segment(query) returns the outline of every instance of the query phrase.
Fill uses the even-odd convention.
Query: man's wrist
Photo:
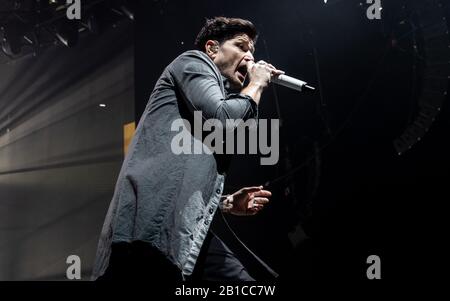
[[[252,88],[252,89],[256,89],[258,92],[262,92],[264,90],[267,85],[268,84],[264,84],[258,81],[250,81],[248,85],[246,86]]]
[[[258,106],[261,96],[261,95],[265,87],[257,82],[250,82],[241,92],[241,94],[247,95],[251,97]]]
[[[233,196],[232,194],[230,195],[222,195],[219,205],[219,207],[222,211],[223,212],[229,213],[232,210],[233,206]]]

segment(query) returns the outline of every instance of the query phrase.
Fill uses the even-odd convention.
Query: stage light
[[[88,29],[90,33],[97,34],[99,34],[100,30],[100,27],[98,19],[93,15],[90,15],[86,20],[86,21],[82,23],[83,26]]]
[[[128,18],[133,21],[134,21],[134,14],[129,7],[128,7],[124,5],[123,4],[120,8],[123,14]]]
[[[118,0],[120,1],[115,1],[111,10],[118,15],[123,16],[124,16],[129,19],[129,20],[134,21],[134,14],[135,8],[133,4],[131,2],[127,1],[122,1]]]
[[[68,47],[72,47],[76,45],[78,41],[79,34],[78,29],[78,25],[77,21],[69,20],[64,20],[57,25],[55,34],[59,41],[63,44]]]
[[[77,44],[79,39],[87,32],[98,35],[112,26],[114,27],[125,18],[129,19],[133,21],[135,8],[132,1],[119,0],[107,1],[100,0],[87,3],[83,6],[83,18],[80,20],[71,20],[67,19],[65,9],[67,7],[66,0],[28,0],[24,1],[12,1],[14,10],[11,10],[12,14],[5,14],[0,23],[0,56],[3,52],[10,59],[14,59],[32,53],[35,55],[43,48],[50,45],[56,45],[60,43],[67,47],[73,47]]]
[[[19,54],[21,50],[21,44],[15,39],[11,39],[3,38],[1,45],[2,50],[5,54],[9,56],[13,56]]]
[[[15,19],[0,27],[3,37],[1,42],[1,46],[2,50],[6,55],[11,56],[16,55],[20,53],[23,45],[23,34],[25,31],[23,23]]]

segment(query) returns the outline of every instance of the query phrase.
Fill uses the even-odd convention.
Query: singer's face
[[[247,34],[240,34],[222,43],[214,57],[212,57],[213,61],[217,65],[223,76],[229,79],[230,82],[234,88],[238,89],[242,88],[247,74],[247,61],[254,61],[253,52],[254,54],[254,46],[253,41],[249,38]]]

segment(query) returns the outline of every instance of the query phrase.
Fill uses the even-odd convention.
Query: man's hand
[[[264,208],[264,205],[268,203],[269,201],[268,197],[272,195],[270,191],[263,189],[263,186],[257,186],[253,187],[245,187],[234,193],[228,196],[224,201],[224,211],[229,212],[232,214],[241,216],[250,215],[254,215]]]
[[[267,87],[271,80],[271,77],[274,76],[284,74],[285,72],[277,69],[272,65],[266,62],[261,60],[256,63],[252,61],[247,62],[247,67],[250,83],[258,85],[263,88]]]
[[[260,61],[256,63],[253,61],[248,61],[247,64],[248,75],[250,80],[248,85],[240,93],[251,97],[257,104],[259,104],[262,92],[267,87],[271,80],[272,76],[284,74],[284,71],[278,70],[274,66],[263,61]]]

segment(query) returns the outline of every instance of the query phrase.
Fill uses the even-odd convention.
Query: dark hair
[[[251,21],[243,19],[237,18],[216,17],[212,19],[207,19],[205,24],[197,36],[195,41],[195,45],[200,51],[205,51],[205,45],[208,40],[217,40],[221,44],[227,40],[232,38],[238,34],[247,34],[253,41],[255,44],[257,39],[258,35],[256,28]]]

